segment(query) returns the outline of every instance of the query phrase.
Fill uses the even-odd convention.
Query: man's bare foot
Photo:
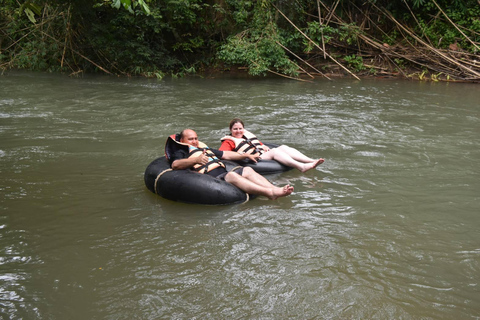
[[[275,200],[280,197],[288,196],[289,195],[294,191],[294,187],[289,185],[286,185],[282,188],[278,187],[274,187],[272,190],[272,196],[268,199]]]
[[[304,168],[300,171],[303,173],[315,168],[319,165],[323,163],[325,159],[321,158],[313,162],[304,164],[303,167]]]

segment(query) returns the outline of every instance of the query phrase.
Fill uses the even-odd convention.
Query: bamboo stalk
[[[77,51],[70,47],[70,50],[84,59],[88,61],[106,73],[111,74],[113,74],[101,66],[97,64]],[[59,42],[59,40],[58,40],[46,33],[42,31],[42,35],[43,34],[57,42]]]
[[[433,0],[432,1],[437,7],[441,12],[447,19],[462,35],[471,43],[479,50],[480,50],[480,46],[479,48],[463,31],[461,31],[458,27],[446,14],[436,2],[437,1]]]
[[[416,35],[401,24],[387,11],[383,12],[385,14],[403,30],[407,33],[413,38],[417,41],[422,44],[426,47],[432,52],[443,58],[448,61],[462,69],[463,69],[468,73],[472,74],[480,78],[480,73],[467,67],[464,65],[442,53],[442,52],[435,48],[431,46],[421,39]]]
[[[311,82],[311,81],[293,77],[283,74],[273,71],[274,70],[267,69],[267,71],[276,75],[290,79],[296,80],[299,81],[307,82]]]
[[[320,0],[317,0],[317,5],[318,13],[319,23],[321,30],[322,43],[322,47],[324,52],[324,59],[326,59],[325,51],[325,44],[323,30],[323,25],[321,17]]]
[[[430,39],[426,35],[417,18],[411,9],[406,0],[403,0],[404,3],[410,12],[411,16],[413,17],[416,22],[418,27],[422,30],[422,36],[424,36],[428,41],[431,45],[431,43]]]
[[[314,79],[315,77],[299,65],[297,63],[293,62],[297,67],[298,68],[302,71],[309,76],[310,76],[310,78]]]
[[[435,48],[431,45],[428,45],[417,36],[395,20],[391,14],[383,13],[386,15],[400,27],[399,30],[403,35],[404,32],[408,34],[424,45],[429,51],[435,53],[435,55],[424,53],[420,51],[418,45],[414,45],[410,43],[411,47],[422,57],[427,60],[433,61],[433,57],[438,56],[442,58],[443,60],[453,64],[458,68],[464,70],[468,73],[478,74],[475,69],[470,69],[465,65],[472,65],[462,60],[462,64],[453,57],[449,57],[440,50]],[[439,68],[421,62],[414,57],[410,57],[390,49],[384,48],[383,45],[363,34],[358,36],[369,45],[381,51],[387,55],[393,55],[407,60],[417,65],[434,70],[438,70]],[[434,63],[441,66],[444,69],[449,71],[451,76],[462,79],[460,71],[451,67],[449,67],[440,61],[435,61]],[[345,24],[344,21],[334,14],[331,16],[338,20],[340,24]],[[384,31],[377,26],[374,22],[375,27],[383,32]],[[404,39],[409,42],[410,42],[405,34]],[[374,5],[381,13],[383,11]]]
[[[329,58],[346,71],[358,80],[360,80],[360,78],[359,78],[349,70],[341,64],[325,51],[316,43],[311,39],[302,31],[281,11],[274,5],[272,4],[273,7],[298,31],[308,40],[314,44],[317,48],[326,54]]]
[[[326,24],[328,25],[330,20],[334,14],[335,11],[340,1],[341,0],[338,0],[335,4],[332,10],[328,10],[330,11],[329,15],[327,15],[327,19]]]
[[[267,71],[276,75],[282,77],[289,79],[300,81],[308,82],[312,82],[310,81],[298,78],[288,76],[285,74],[273,71],[274,70],[267,69]],[[250,60],[250,62],[256,64],[258,67],[258,63],[256,61]]]
[[[34,31],[36,30],[32,29],[31,31],[26,34],[16,41],[11,44],[11,45],[4,49],[5,51],[7,50],[18,43],[24,38],[28,36],[28,35]]]
[[[291,79],[299,81],[308,82],[312,82],[310,81],[299,78],[292,77],[284,74],[273,71],[274,70],[267,69],[267,71],[273,74],[290,79]],[[259,65],[256,61],[250,60],[253,63],[258,66]]]
[[[280,45],[283,49],[287,51],[295,57],[300,60],[304,63],[310,67],[318,73],[325,77],[329,80],[331,80],[330,78],[317,69],[312,65],[306,61],[304,60],[293,52],[283,45],[278,41],[276,41],[278,45]]]
[[[71,6],[70,4],[67,10],[67,25],[65,29],[65,41],[62,55],[61,64],[61,68],[63,68],[64,61],[67,47],[68,36],[70,28],[70,10]]]

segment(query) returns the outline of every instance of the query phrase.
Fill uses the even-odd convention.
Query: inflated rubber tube
[[[255,171],[260,174],[263,175],[275,174],[287,171],[288,171],[294,168],[287,166],[286,166],[274,160],[259,160],[255,163],[250,161],[238,161],[237,163],[242,166],[246,167],[250,167]]]
[[[171,170],[168,162],[165,157],[160,157],[151,162],[147,167],[144,176],[146,186],[150,191],[170,200],[187,203],[203,204],[208,205],[227,205],[243,203],[248,201],[251,196],[247,194],[231,184],[223,180],[215,178],[206,174],[200,174],[191,170]],[[232,164],[227,163],[227,170],[231,171]]]
[[[253,169],[258,173],[262,175],[275,174],[288,171],[294,168],[282,164],[274,160],[258,160],[256,163],[252,161],[246,160],[236,161],[239,165],[249,167]],[[263,143],[270,148],[274,148],[278,147],[278,145],[271,143]]]

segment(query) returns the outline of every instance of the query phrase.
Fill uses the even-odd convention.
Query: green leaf
[[[35,24],[36,22],[35,15],[33,11],[29,8],[25,8],[24,11],[30,21]]]
[[[149,7],[145,1],[143,0],[138,0],[138,2],[140,5],[143,11],[148,15],[150,15],[151,12]]]
[[[35,13],[35,14],[40,15],[41,15],[42,11],[42,8],[39,6],[33,3],[32,3],[29,2],[24,5]]]
[[[112,7],[118,9],[119,9],[121,5],[121,1],[119,0],[114,0],[112,3]]]
[[[121,0],[122,3],[125,9],[126,8],[130,13],[134,13],[133,8],[132,10],[132,5],[131,0]]]

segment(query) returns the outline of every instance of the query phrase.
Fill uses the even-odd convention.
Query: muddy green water
[[[480,90],[478,85],[364,80],[318,80],[312,84],[279,79],[240,79],[236,78],[157,80],[93,77],[75,78],[37,73],[12,72],[0,76],[0,319],[425,319],[480,319]],[[267,177],[276,184],[290,183],[296,188],[293,195],[273,202],[260,197],[241,206],[202,206],[177,203],[160,198],[147,190],[142,177],[148,163],[162,155],[166,137],[188,126],[196,130],[201,140],[214,148],[228,129],[228,121],[237,115],[244,119],[247,128],[265,141],[288,144],[314,157],[325,157],[325,164],[305,174],[295,171]]]

